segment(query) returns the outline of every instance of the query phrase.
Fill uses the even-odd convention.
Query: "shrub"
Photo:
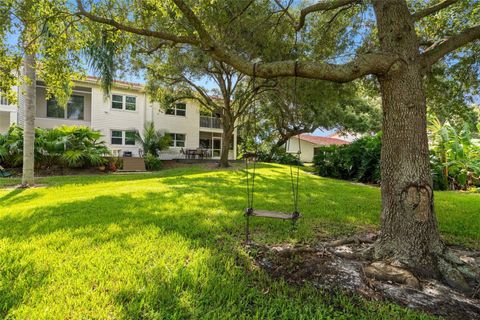
[[[288,153],[284,152],[286,151],[284,149],[283,152],[278,152],[274,157],[273,161],[277,163],[283,164],[294,165],[303,165],[296,154]]]
[[[35,131],[35,148],[34,152],[36,166],[47,168],[54,166],[63,166],[73,168],[100,166],[108,163],[104,156],[109,156],[110,152],[103,141],[100,141],[101,137],[101,133],[84,126],[62,126],[51,130],[37,128]],[[0,136],[0,160],[5,167],[17,167],[22,165],[23,147],[23,129],[13,124],[7,133]]]
[[[161,160],[157,157],[149,153],[147,153],[144,158],[145,162],[146,169],[152,171],[156,171],[161,169],[162,164]]]
[[[299,159],[298,158],[296,154],[288,153],[284,150],[286,149],[280,148],[282,149],[278,149],[273,155],[270,151],[265,151],[261,150],[257,153],[258,155],[258,161],[265,162],[272,162],[281,164],[294,165],[303,165]]]
[[[106,160],[107,160],[106,167],[107,170],[110,171],[114,172],[123,168],[123,160],[121,157],[117,156],[115,157],[107,157]]]
[[[318,172],[321,176],[358,181],[368,183],[380,183],[380,162],[381,140],[381,134],[374,136],[370,136],[359,139],[348,145],[343,145],[339,146],[335,145],[316,148],[314,161]]]

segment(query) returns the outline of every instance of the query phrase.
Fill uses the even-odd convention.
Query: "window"
[[[112,109],[120,110],[124,110],[135,111],[136,109],[136,97],[134,96],[127,96],[115,94],[112,94]]]
[[[84,96],[73,95],[68,102],[66,108],[60,107],[55,99],[49,99],[47,102],[47,118],[54,118],[74,120],[84,120]]]
[[[186,135],[184,134],[172,133],[170,134],[171,138],[170,146],[173,147],[185,147],[185,145]]]
[[[123,96],[119,95],[112,95],[112,109],[123,109]]]
[[[184,103],[176,103],[174,107],[172,108],[168,108],[165,112],[166,114],[180,116],[186,116],[186,104]]]
[[[136,109],[136,97],[130,96],[126,96],[126,104],[125,109],[128,110],[135,111]]]
[[[122,145],[123,143],[123,132],[121,131],[112,131],[112,133],[111,144],[116,145]]]
[[[82,96],[72,96],[67,106],[67,118],[71,120],[84,120],[84,97]]]
[[[111,133],[111,144],[114,145],[135,145],[135,141],[136,131],[130,130],[125,131],[119,130],[112,130]]]
[[[135,138],[136,132],[134,131],[125,131],[125,145],[135,145]]]
[[[0,105],[8,105],[10,104],[6,96],[4,95],[0,92]]]
[[[64,119],[65,117],[65,109],[57,104],[57,101],[54,99],[49,99],[47,102],[47,117],[50,118],[59,118]]]

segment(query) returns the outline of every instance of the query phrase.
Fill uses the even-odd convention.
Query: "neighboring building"
[[[355,133],[338,131],[332,134],[327,137],[332,138],[343,140],[348,142],[352,142],[360,138],[362,135]]]
[[[349,144],[350,142],[336,138],[315,136],[307,134],[301,134],[301,135],[290,138],[288,142],[286,148],[288,153],[296,153],[301,149],[300,161],[305,162],[313,162],[314,160],[315,148],[322,146],[335,145],[340,145]],[[300,142],[300,149],[299,146],[299,140]]]
[[[17,113],[18,109],[16,105],[11,104],[5,96],[0,94],[0,133],[6,132],[11,125],[17,122],[17,117],[18,117]]]
[[[201,112],[198,104],[192,101],[177,103],[173,109],[162,111],[157,103],[151,103],[142,84],[119,81],[115,81],[110,94],[105,96],[97,78],[89,77],[84,80],[76,81],[71,98],[66,108],[59,107],[54,99],[47,99],[45,85],[42,81],[37,81],[35,126],[42,128],[52,128],[64,125],[84,125],[101,132],[108,146],[114,154],[122,156],[126,153],[130,153],[134,156],[141,156],[143,152],[140,145],[135,141],[135,132],[143,132],[144,125],[148,122],[153,121],[156,129],[163,130],[172,135],[172,144],[169,150],[163,151],[161,155],[161,159],[171,159],[184,158],[188,150],[201,148],[207,151],[206,154],[213,158],[219,158],[222,144],[222,130],[220,120],[217,116]],[[5,132],[10,124],[16,122],[22,126],[24,117],[21,101],[17,113],[17,107],[10,105],[2,100],[0,107],[0,132]],[[236,159],[236,130],[234,136],[230,159]]]

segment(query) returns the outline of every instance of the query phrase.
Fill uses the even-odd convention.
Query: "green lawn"
[[[244,220],[242,213],[245,203],[244,173],[239,170],[207,170],[198,166],[147,174],[44,178],[37,181],[47,186],[28,190],[0,188],[0,319],[107,319],[111,318],[158,319],[243,319],[247,318],[272,319],[419,319],[422,315],[385,303],[371,302],[337,293],[325,293],[308,286],[295,288],[273,279],[254,266],[242,246]],[[312,242],[319,238],[349,233],[359,229],[376,228],[380,209],[378,188],[321,178],[304,173],[301,177],[301,207],[304,217],[299,221],[297,233],[291,235],[289,222],[255,219],[253,239],[258,242]],[[441,231],[448,241],[480,248],[480,194],[436,193],[437,210]],[[275,210],[289,210],[292,204],[287,166],[265,165],[258,171],[256,207]],[[0,180],[3,185],[17,181]]]

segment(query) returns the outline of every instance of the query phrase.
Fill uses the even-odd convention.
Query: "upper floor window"
[[[111,133],[111,144],[114,145],[135,145],[135,140],[136,132],[132,130],[112,130]]]
[[[171,137],[170,146],[173,147],[185,147],[186,136],[185,134],[171,133],[170,135]]]
[[[8,101],[7,97],[0,92],[0,105],[10,105],[9,101]]]
[[[136,97],[134,96],[129,96],[116,94],[112,94],[112,109],[123,110],[135,111],[136,109]]]
[[[176,103],[174,107],[172,108],[168,108],[165,112],[166,114],[180,116],[186,116],[186,104],[184,103]]]
[[[73,95],[68,102],[66,108],[59,106],[55,99],[49,99],[47,102],[47,118],[54,118],[74,120],[84,120],[84,96]]]

